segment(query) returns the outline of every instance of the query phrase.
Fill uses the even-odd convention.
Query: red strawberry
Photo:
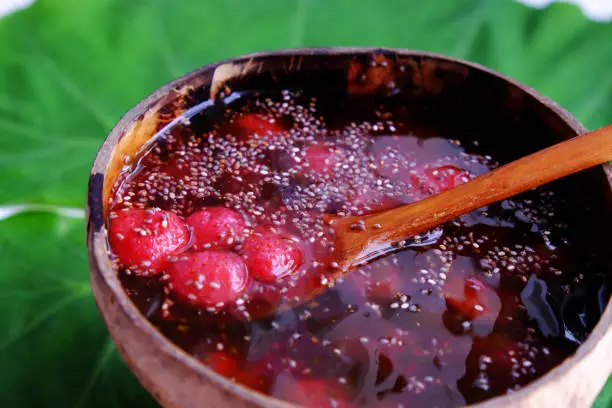
[[[470,180],[470,176],[469,173],[454,166],[450,165],[445,165],[437,167],[424,169],[417,177],[420,182],[422,187],[428,195],[437,194],[443,191],[453,188]],[[414,178],[412,181],[416,181]]]
[[[169,286],[175,295],[190,304],[197,307],[210,307],[221,308],[227,303],[233,301],[246,287],[249,275],[246,265],[241,257],[230,252],[210,250],[201,252],[195,252],[186,254],[177,261],[171,264],[168,270],[169,276]]]
[[[246,113],[236,118],[230,132],[236,136],[239,140],[247,140],[252,138],[256,135],[261,138],[269,137],[274,134],[282,133],[285,129],[274,121],[270,122],[271,118],[265,116],[260,114],[252,113]]]
[[[366,293],[370,301],[377,303],[386,303],[391,301],[401,294],[403,294],[402,289],[406,290],[406,281],[410,282],[410,279],[406,279],[406,273],[402,271],[401,267],[391,264],[387,266],[380,265],[372,267],[375,268],[371,273],[371,277],[366,288]]]
[[[448,305],[457,310],[470,319],[474,319],[479,316],[487,316],[492,315],[495,319],[499,310],[499,302],[497,298],[497,294],[476,278],[471,277],[464,280],[460,277],[454,277],[452,274],[444,285],[444,292],[446,301]]]
[[[141,276],[154,276],[163,270],[167,265],[167,258],[181,250],[189,242],[189,232],[183,221],[173,213],[155,208],[146,210],[134,208],[127,208],[114,212],[111,216],[109,231],[109,241],[113,252],[119,259],[120,264],[127,268],[135,274]]]
[[[250,366],[249,369],[241,370],[237,371],[235,375],[235,380],[240,383],[252,389],[265,393],[267,393],[269,386],[269,376],[265,375],[253,370]]]
[[[488,356],[486,369],[489,373],[493,373],[498,378],[506,377],[508,383],[513,380],[511,378],[512,367],[520,356],[520,348],[518,342],[511,339],[508,335],[501,333],[493,333],[485,337],[475,337],[471,351],[465,363],[468,368],[469,372],[477,372],[481,370],[482,361],[482,356]]]
[[[262,282],[275,282],[290,275],[298,269],[302,262],[303,254],[302,250],[296,241],[288,234],[284,232],[271,229],[260,229],[248,238],[246,240],[243,246],[243,250],[250,272],[254,278]]]
[[[233,246],[244,237],[246,226],[245,222],[241,214],[234,210],[223,207],[211,207],[204,208],[188,217],[186,221],[193,231],[193,244],[195,249],[218,248],[222,249],[229,248]]]
[[[238,370],[238,363],[235,357],[233,357],[224,352],[211,352],[203,357],[201,360],[204,364],[211,368],[216,372],[224,376],[229,378],[233,377]]]
[[[348,408],[353,405],[346,401],[348,391],[335,379],[316,379],[306,378],[298,379],[293,377],[288,374],[281,374],[278,379],[272,392],[275,397],[295,402],[305,408]]]
[[[334,173],[336,167],[342,163],[345,153],[343,149],[325,144],[312,144],[306,148],[304,160],[310,171],[324,176],[328,176]]]

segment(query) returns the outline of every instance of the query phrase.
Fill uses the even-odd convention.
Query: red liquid
[[[343,215],[365,214],[416,200],[464,182],[497,166],[495,161],[480,151],[476,141],[448,140],[414,124],[400,104],[370,100],[348,101],[343,108],[287,92],[267,98],[243,97],[224,110],[215,109],[193,117],[191,125],[179,125],[152,147],[116,188],[111,211],[129,207],[165,209],[185,218],[204,207],[223,206],[236,210],[246,219],[250,235],[253,228],[275,228],[295,237],[302,253],[299,268],[276,282],[255,279],[252,264],[247,288],[237,299],[218,308],[196,308],[174,294],[168,286],[167,272],[152,278],[134,276],[124,267],[119,274],[128,294],[148,318],[171,340],[222,374],[259,391],[311,407],[446,407],[473,403],[517,389],[534,380],[571,355],[586,335],[585,325],[575,321],[581,306],[571,306],[583,280],[582,259],[567,240],[567,202],[544,187],[466,215],[407,243],[404,249],[359,269],[334,283],[325,277],[331,272],[332,237],[321,216],[327,213]],[[330,288],[307,304],[275,313],[276,308],[293,304],[302,296],[321,284]],[[239,238],[229,250],[244,256],[245,250]],[[570,305],[574,319],[566,322],[562,305]]]

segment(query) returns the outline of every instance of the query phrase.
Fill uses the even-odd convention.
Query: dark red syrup
[[[418,200],[465,182],[498,166],[493,153],[485,150],[475,138],[452,139],[414,120],[403,104],[391,98],[357,96],[337,102],[332,96],[312,96],[298,90],[266,94],[256,92],[233,94],[162,134],[134,167],[125,171],[113,194],[110,217],[110,239],[125,290],[144,315],[171,340],[222,375],[266,394],[312,407],[454,407],[513,392],[549,371],[572,353],[586,337],[593,318],[585,310],[585,257],[573,246],[569,226],[571,210],[567,200],[553,188],[545,186],[467,214],[407,242],[399,250],[354,271],[335,282],[327,277],[333,272],[333,238],[322,216],[367,214]],[[124,249],[112,222],[137,208],[146,210],[152,230],[138,228],[130,242],[160,245],[153,250]],[[298,304],[301,297],[320,285],[329,288],[307,304]]]

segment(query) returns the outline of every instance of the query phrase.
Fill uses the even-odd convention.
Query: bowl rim
[[[582,124],[558,104],[525,84],[480,64],[436,53],[425,51],[383,47],[324,47],[320,48],[293,48],[256,52],[227,59],[205,65],[165,84],[145,97],[124,114],[107,136],[96,154],[91,170],[91,176],[105,173],[107,163],[112,154],[114,146],[127,128],[145,112],[162,96],[201,75],[214,72],[215,68],[228,63],[239,63],[258,58],[267,58],[293,56],[349,56],[385,53],[408,57],[424,57],[461,66],[485,73],[517,88],[525,95],[530,97],[561,119],[577,135],[589,132]],[[264,407],[270,406],[292,408],[299,407],[294,404],[269,396],[227,379],[193,357],[164,336],[160,331],[143,316],[124,291],[117,277],[116,269],[111,266],[107,256],[102,260],[107,251],[97,251],[96,247],[100,245],[106,246],[106,229],[103,221],[102,190],[103,182],[93,182],[92,177],[89,182],[86,209],[87,231],[87,244],[90,262],[90,275],[92,282],[95,275],[99,275],[121,309],[135,327],[149,334],[155,347],[167,357],[185,365],[199,376],[248,402]],[[575,352],[561,363],[537,379],[515,392],[494,397],[468,407],[481,408],[508,406],[524,401],[547,383],[553,382],[569,373],[578,361],[591,354],[604,337],[607,328],[612,327],[612,302],[609,302],[599,321],[586,340]],[[606,164],[603,168],[612,187],[612,165]]]

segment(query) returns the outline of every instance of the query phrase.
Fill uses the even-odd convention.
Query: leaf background
[[[612,25],[588,21],[576,7],[559,3],[539,11],[508,0],[368,0],[40,0],[33,7],[0,20],[0,205],[27,203],[83,208],[88,171],[98,146],[119,117],[142,98],[166,82],[206,63],[250,52],[276,48],[326,46],[384,46],[428,50],[479,62],[528,84],[562,104],[591,129],[612,122]],[[84,240],[84,221],[45,211],[29,211],[0,221],[0,368],[0,401],[3,407],[125,407],[155,405],[119,359],[99,318],[88,285],[88,270]],[[610,382],[595,405],[599,408],[612,407],[612,386]]]

